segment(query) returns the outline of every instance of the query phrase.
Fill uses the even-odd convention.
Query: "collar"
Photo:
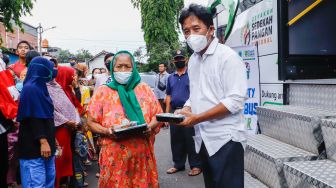
[[[188,72],[187,68],[184,73],[181,74],[181,76],[186,75]],[[174,76],[179,76],[177,71],[175,71],[174,74]]]
[[[162,73],[162,75],[164,75],[168,74],[166,70],[165,72]],[[161,75],[161,73],[158,74]]]
[[[219,41],[216,37],[215,37],[211,43],[210,44],[208,48],[204,54],[209,55],[215,54],[214,53],[218,45]]]

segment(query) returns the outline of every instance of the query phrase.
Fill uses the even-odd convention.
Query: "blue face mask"
[[[53,77],[54,74],[57,75],[57,73],[53,73],[54,68],[53,70],[51,70],[46,66],[42,64],[36,64],[35,62],[34,66],[35,65],[41,66],[47,69],[50,73],[48,77],[36,76],[33,77],[46,78],[48,83],[50,81],[54,78]],[[29,64],[29,66],[32,65],[32,64]]]
[[[16,88],[20,93],[22,90],[23,86],[23,82],[19,81],[21,82],[17,82],[16,84]]]

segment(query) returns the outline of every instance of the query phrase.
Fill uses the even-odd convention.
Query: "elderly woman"
[[[133,56],[128,51],[122,51],[117,53],[112,61],[112,83],[99,87],[89,103],[88,110],[89,117],[88,122],[91,129],[95,132],[104,135],[101,139],[101,150],[99,163],[101,167],[101,172],[99,182],[99,188],[116,187],[133,187],[152,188],[159,187],[155,156],[154,155],[154,136],[158,132],[161,125],[156,120],[155,115],[162,112],[160,105],[151,89],[147,84],[140,82],[141,79],[137,70]],[[148,136],[136,136],[121,140],[115,140],[113,136],[113,132],[111,128],[116,125],[120,125],[126,121],[136,121],[140,124],[147,123],[148,127]]]

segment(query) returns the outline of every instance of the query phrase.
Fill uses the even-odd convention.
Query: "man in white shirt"
[[[212,16],[205,7],[198,5],[192,4],[182,11],[179,19],[184,35],[187,40],[188,46],[195,51],[189,60],[188,72],[190,80],[190,96],[183,109],[177,112],[186,116],[186,119],[179,125],[189,127],[194,126],[195,130],[195,138],[194,136],[196,150],[200,155],[202,161],[204,181],[207,188],[244,188],[244,147],[246,140],[242,112],[246,98],[247,88],[246,68],[241,59],[232,49],[219,43],[217,38],[214,37],[214,26]]]
[[[159,72],[157,76],[156,77],[155,83],[154,92],[157,98],[158,99],[163,110],[165,110],[165,103],[164,101],[166,97],[166,91],[167,83],[169,75],[166,70],[167,68],[167,64],[165,63],[160,63],[159,66]]]

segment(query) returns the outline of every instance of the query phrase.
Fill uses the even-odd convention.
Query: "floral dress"
[[[99,188],[110,188],[114,187],[123,188],[154,188],[159,187],[158,175],[154,153],[154,135],[159,132],[160,126],[158,126],[153,132],[150,137],[134,137],[119,141],[104,137],[101,138],[101,149],[99,162],[101,170],[100,171]],[[90,102],[88,108],[88,113],[93,119],[104,127],[113,127],[113,125],[120,125],[122,120],[126,119],[125,113],[119,98],[118,92],[106,86],[101,86],[95,93]],[[148,85],[144,83],[140,83],[134,90],[136,96],[141,107],[146,123],[150,123],[157,113],[162,113],[161,107],[153,92]]]

